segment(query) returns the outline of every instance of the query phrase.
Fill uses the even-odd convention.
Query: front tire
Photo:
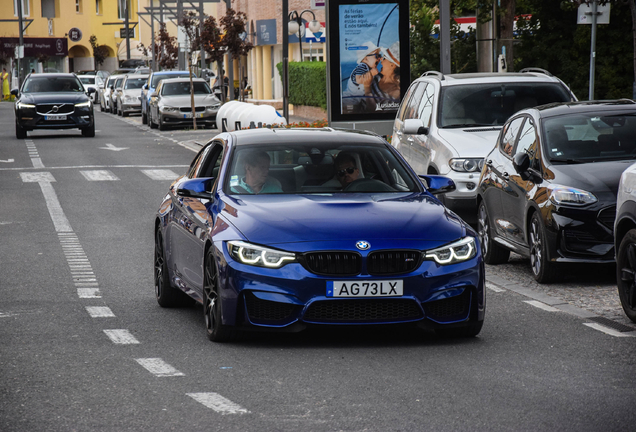
[[[86,128],[81,129],[82,135],[85,137],[95,137],[95,124],[93,119],[93,122],[91,126]]]
[[[23,139],[27,138],[27,130],[23,128],[16,122],[15,126],[16,134],[17,139]]]
[[[182,292],[171,286],[169,278],[169,273],[166,259],[162,233],[158,228],[155,237],[154,270],[155,296],[159,305],[165,308],[171,308],[183,305],[184,295]]]
[[[624,236],[619,246],[617,253],[617,281],[619,297],[624,311],[630,320],[636,323],[636,229],[632,229]]]
[[[549,261],[547,251],[547,239],[545,233],[545,229],[539,212],[535,212],[532,216],[530,226],[529,239],[531,267],[535,280],[540,283],[548,283],[556,280],[557,271],[556,264]]]
[[[160,131],[165,131],[167,129],[165,125],[164,125],[162,121],[161,116],[159,116],[158,121],[158,127]]]
[[[142,110],[142,124],[146,125],[147,123],[148,125],[148,119],[147,112],[144,110]]]
[[[222,301],[219,293],[218,276],[213,251],[213,247],[210,247],[206,254],[204,275],[203,300],[203,309],[207,335],[208,339],[215,342],[225,342],[230,341],[236,338],[237,332],[235,328],[222,324]]]
[[[509,259],[510,251],[497,244],[493,239],[492,231],[485,202],[481,201],[478,208],[478,233],[480,240],[483,259],[486,264],[499,264],[506,263]]]

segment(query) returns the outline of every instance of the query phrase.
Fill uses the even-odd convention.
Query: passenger
[[[282,193],[282,188],[280,182],[276,179],[269,176],[270,156],[264,151],[252,151],[246,155],[244,163],[245,176],[238,181],[238,176],[232,176],[230,181],[231,191],[235,193],[264,194],[273,193]]]

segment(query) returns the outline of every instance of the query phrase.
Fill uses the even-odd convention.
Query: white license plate
[[[395,297],[403,295],[403,280],[382,280],[380,281],[327,281],[326,297]]]
[[[64,115],[46,115],[45,118],[45,120],[66,120],[68,116]]]
[[[184,117],[182,118],[192,118],[192,113],[187,113],[183,114]],[[201,118],[203,117],[203,113],[199,113],[195,115],[197,118]]]

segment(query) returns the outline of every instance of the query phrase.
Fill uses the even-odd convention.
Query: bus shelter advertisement
[[[399,5],[395,3],[365,3],[361,4],[340,4],[338,12],[340,34],[339,34],[341,114],[385,113],[395,115],[400,103],[401,92],[400,73],[400,56]]]

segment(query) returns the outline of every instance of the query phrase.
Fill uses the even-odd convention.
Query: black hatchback
[[[76,75],[71,73],[58,73],[52,74],[47,73],[43,74],[28,74],[20,89],[14,89],[11,93],[17,97],[15,105],[16,137],[20,139],[27,137],[27,131],[38,129],[70,129],[79,128],[85,137],[95,137],[95,129],[93,105],[88,95],[96,90],[92,88],[86,90]]]
[[[507,262],[511,250],[529,258],[534,278],[542,284],[557,278],[560,263],[614,263],[613,227],[616,214],[617,190],[621,174],[636,160],[636,103],[631,100],[615,100],[550,104],[519,111],[508,120],[501,131],[495,147],[486,157],[478,188],[478,227],[485,263],[492,264]]]

